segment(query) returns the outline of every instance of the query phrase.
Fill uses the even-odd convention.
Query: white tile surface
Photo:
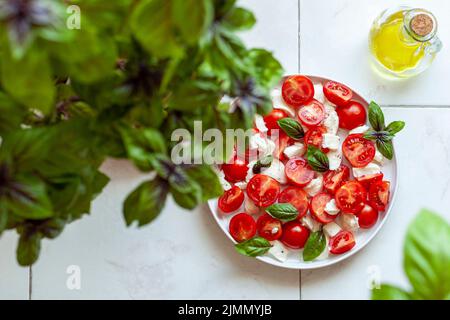
[[[15,231],[7,231],[0,237],[0,250],[1,254],[0,265],[0,300],[8,300],[15,299],[26,300],[29,296],[29,268],[20,267],[16,261],[16,255],[15,251],[17,246],[18,237]]]
[[[405,130],[399,134],[395,141],[397,156],[399,160],[399,188],[395,204],[386,223],[380,232],[365,249],[348,260],[338,265],[320,270],[302,272],[302,299],[366,299],[370,296],[368,285],[370,278],[379,271],[381,281],[395,284],[408,289],[408,284],[402,270],[402,251],[403,241],[407,227],[421,208],[426,207],[434,210],[443,215],[450,221],[450,143],[450,131],[448,127],[450,120],[450,109],[424,108],[410,109],[406,107],[384,109],[387,120],[403,120],[407,123]]]
[[[300,65],[302,73],[328,77],[345,83],[368,99],[373,99],[383,104],[410,105],[450,105],[450,95],[448,95],[448,84],[450,80],[450,20],[448,16],[450,9],[450,0],[412,0],[408,1],[394,0],[300,0],[301,6],[300,28],[301,32],[300,51]],[[400,82],[394,82],[382,79],[371,70],[369,61],[368,36],[371,24],[381,11],[387,8],[394,7],[400,4],[427,8],[435,14],[439,23],[439,35],[443,43],[444,47],[429,70],[416,78]]]
[[[231,243],[223,234],[214,221],[209,211],[205,206],[191,212],[184,211],[176,207],[172,201],[168,203],[161,217],[152,224],[139,230],[125,227],[121,214],[121,204],[126,194],[144,178],[124,161],[108,161],[104,168],[114,179],[99,199],[95,202],[93,215],[71,225],[64,232],[56,241],[46,242],[40,259],[33,269],[33,299],[197,299],[299,299],[299,274],[296,270],[279,272],[272,267],[242,256],[236,253]],[[66,285],[68,277],[66,270],[69,265],[78,265],[81,270],[81,290],[69,290]]]

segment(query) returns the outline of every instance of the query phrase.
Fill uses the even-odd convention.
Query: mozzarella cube
[[[273,106],[273,108],[282,110],[286,112],[289,116],[294,117],[296,116],[295,110],[286,104],[282,97],[282,95],[281,88],[277,88],[273,90],[272,89],[271,95]]]
[[[331,199],[326,205],[324,211],[330,215],[337,215],[340,211],[341,210],[337,207],[335,199]]]
[[[306,151],[306,149],[303,143],[296,143],[292,145],[285,148],[283,153],[288,159],[299,157],[304,155]]]
[[[385,158],[378,150],[376,150],[375,157],[374,156],[374,161],[381,165],[383,165]]]
[[[245,188],[246,190],[247,185],[247,181],[238,181],[240,182],[236,182],[235,185],[236,186],[240,187],[239,188],[244,190]]]
[[[222,187],[225,191],[231,189],[232,186],[231,185],[225,178],[225,175],[223,171],[221,170],[216,166],[212,166],[213,171],[215,172],[218,177],[220,183]]]
[[[276,240],[276,241],[271,242],[272,246],[269,250],[268,253],[269,255],[273,257],[277,260],[281,262],[285,262],[287,260],[288,252],[289,252],[287,248],[279,241]]]
[[[323,226],[323,230],[326,235],[331,238],[335,236],[342,230],[340,226],[334,222],[331,222]]]
[[[327,133],[326,133],[324,134],[323,135],[323,139],[322,146],[323,148],[327,148],[331,150],[335,150],[339,149],[340,143],[340,137],[336,135]]]
[[[312,197],[316,195],[321,192],[323,185],[323,177],[324,176],[320,175],[319,176],[311,181],[308,185],[304,187],[304,192],[305,190],[308,194],[308,195]]]
[[[333,150],[327,153],[327,155],[329,162],[329,169],[331,170],[335,170],[339,168],[342,162],[342,154],[341,150],[337,149],[339,150]]]
[[[307,215],[302,218],[301,219],[301,223],[312,232],[315,232],[320,230],[321,226],[321,224],[314,219],[309,215]]]
[[[358,219],[355,215],[351,214],[346,214],[342,213],[344,214],[339,215],[336,221],[342,229],[349,231],[356,231],[359,227]]]
[[[325,96],[323,92],[323,85],[320,83],[316,84],[314,84],[314,99],[322,103],[322,104],[325,103]]]
[[[261,169],[261,173],[263,174],[271,177],[278,181],[281,184],[285,184],[287,183],[287,179],[285,173],[285,168],[284,164],[280,161],[278,159],[274,158],[272,162],[270,167]]]
[[[335,110],[333,109],[334,110],[329,110],[328,116],[325,119],[323,124],[327,130],[328,133],[335,135],[337,134],[339,127],[339,118]]]
[[[255,215],[260,213],[260,209],[246,194],[244,204],[244,208],[246,213],[251,215]]]
[[[373,163],[369,163],[366,167],[360,168],[353,168],[353,174],[355,178],[358,178],[366,175],[370,175],[377,174],[381,172],[381,170],[380,166],[372,162]]]
[[[260,132],[264,133],[268,131],[268,129],[266,125],[262,116],[258,114],[255,114],[255,126]]]
[[[276,146],[275,142],[267,138],[262,136],[259,134],[255,134],[250,137],[249,142],[249,150],[251,154],[255,154],[258,158],[264,157],[268,155],[272,155],[272,154],[276,148]]]
[[[367,125],[364,125],[360,126],[349,131],[349,134],[361,134],[366,132],[370,129]]]
[[[253,168],[257,161],[255,160],[251,161],[247,164],[248,169],[245,181],[248,183],[253,176],[254,176],[253,169]]]

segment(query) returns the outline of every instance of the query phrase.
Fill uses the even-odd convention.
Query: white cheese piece
[[[285,173],[285,168],[284,164],[280,161],[278,159],[274,158],[270,167],[266,168],[262,168],[261,173],[263,174],[271,177],[278,181],[281,184],[285,184],[287,183],[287,179]]]
[[[245,190],[247,186],[247,181],[238,181],[240,182],[236,182],[235,185],[239,187],[240,189]]]
[[[327,133],[326,133],[324,134],[323,135],[323,139],[322,146],[323,148],[327,148],[331,150],[335,150],[339,149],[340,143],[340,137],[336,135]]]
[[[353,174],[355,178],[358,178],[363,176],[368,175],[376,174],[381,172],[381,170],[380,166],[372,162],[373,163],[369,163],[366,167],[360,168],[353,168]]]
[[[246,213],[251,215],[255,215],[260,213],[260,209],[246,194],[244,202],[244,208]]]
[[[308,194],[308,195],[312,197],[316,195],[320,192],[321,192],[323,185],[323,177],[324,176],[320,175],[319,176],[311,181],[308,185],[304,187],[304,192],[305,190]]]
[[[325,119],[323,124],[327,130],[328,133],[336,135],[338,131],[339,127],[339,118],[335,110],[330,110],[327,117]]]
[[[249,151],[252,158],[253,154],[255,157],[260,158],[264,157],[268,155],[272,155],[272,154],[276,148],[276,146],[275,142],[267,138],[260,135],[260,134],[256,134],[252,136],[251,135],[249,142]]]
[[[303,143],[294,143],[294,144],[285,148],[283,153],[284,153],[285,156],[290,159],[303,156],[305,154],[306,150],[306,149]]]
[[[254,165],[256,164],[257,160],[252,160],[254,161],[250,161],[247,166],[248,168],[248,169],[245,181],[248,183],[253,176],[254,176],[253,169]]]
[[[281,262],[285,262],[287,260],[288,252],[289,252],[287,248],[279,241],[276,240],[276,241],[271,242],[272,246],[269,250],[268,253],[269,255],[273,257],[277,260]]]
[[[321,223],[320,223],[314,219],[309,215],[307,215],[302,218],[301,219],[301,223],[306,227],[312,232],[314,232],[319,231],[321,227]]]
[[[342,162],[342,154],[341,150],[337,149],[339,150],[333,150],[327,153],[327,155],[329,162],[329,169],[331,170],[335,170],[339,168]]]
[[[325,103],[325,96],[323,92],[323,85],[320,83],[316,84],[314,84],[314,99],[322,103],[322,104]]]
[[[385,158],[378,150],[376,150],[375,157],[374,156],[374,161],[381,165],[383,165]]]
[[[341,213],[335,221],[337,222],[342,229],[349,231],[356,231],[359,227],[358,219],[355,215],[351,214],[347,214]]]
[[[264,133],[268,131],[268,129],[266,125],[262,116],[258,114],[255,114],[255,126],[260,132]]]
[[[366,132],[370,129],[367,125],[364,125],[357,127],[349,131],[349,134],[361,134]]]
[[[331,238],[338,234],[341,230],[342,230],[340,226],[334,222],[331,222],[323,226],[323,230],[326,235]]]
[[[281,88],[277,88],[273,90],[272,89],[271,95],[273,106],[273,108],[282,110],[286,112],[289,116],[294,117],[296,116],[295,111],[295,109],[291,107],[286,104],[282,97]]]
[[[335,199],[331,199],[326,205],[324,211],[330,215],[337,215],[340,211],[341,210],[337,207]]]

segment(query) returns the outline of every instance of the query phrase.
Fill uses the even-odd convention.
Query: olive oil
[[[440,42],[436,35],[437,29],[437,22],[433,15],[427,11],[420,9],[413,9],[403,7],[392,10],[388,10],[382,13],[374,23],[370,32],[369,43],[371,52],[375,61],[375,65],[381,73],[390,77],[405,78],[414,76],[422,72],[430,66],[441,46]]]

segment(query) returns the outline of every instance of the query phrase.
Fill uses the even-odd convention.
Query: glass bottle
[[[370,32],[369,43],[375,69],[385,76],[392,78],[409,78],[418,75],[427,69],[433,61],[437,53],[442,48],[442,44],[436,34],[438,27],[436,19],[432,13],[423,9],[415,9],[403,6],[392,9],[384,10],[374,22]]]

